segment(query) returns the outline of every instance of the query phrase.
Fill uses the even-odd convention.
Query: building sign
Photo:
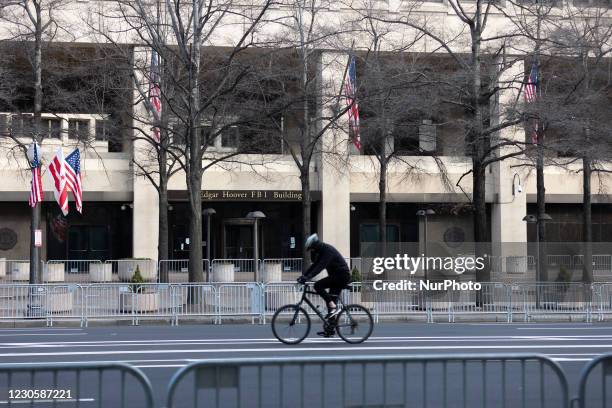
[[[203,190],[201,193],[202,200],[207,201],[302,201],[302,191],[270,190]]]
[[[34,232],[34,246],[37,247],[42,247],[42,232],[40,229],[36,229]]]

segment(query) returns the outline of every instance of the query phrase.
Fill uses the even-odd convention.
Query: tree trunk
[[[387,239],[386,234],[387,214],[386,209],[387,197],[386,193],[387,177],[387,164],[385,160],[381,160],[380,163],[379,193],[379,226],[378,230],[379,234],[379,242],[383,245],[385,245]]]
[[[309,165],[306,169],[301,172],[301,178],[300,176],[302,191],[302,236],[305,240],[311,233],[311,211],[312,205],[309,176],[308,171]],[[303,254],[303,265],[304,269],[310,266],[310,258],[304,249],[304,246],[302,246]]]
[[[593,282],[593,277],[592,246],[592,219],[591,196],[591,165],[589,155],[584,155],[582,159],[583,169],[583,240],[584,244],[583,273],[582,279],[584,283],[589,284]]]
[[[488,251],[487,238],[488,240],[488,227],[486,205],[486,181],[485,172],[478,160],[473,160],[473,169],[481,169],[478,171],[474,171],[472,187],[473,189],[473,223],[475,247],[475,257],[483,257]],[[476,277],[479,282],[485,282],[490,281],[490,266],[485,261],[485,267],[477,272]]]
[[[538,144],[537,147],[536,172],[537,192],[537,223],[536,221],[538,249],[537,250],[538,257],[537,264],[537,280],[543,282],[548,281],[548,266],[546,246],[546,235],[545,220],[543,219],[546,213],[545,193],[544,174],[544,149],[541,138],[541,132],[538,130],[537,139]]]
[[[162,148],[160,154],[163,158],[160,162],[159,196],[159,205],[158,248],[158,257],[160,268],[160,282],[166,283],[169,282],[168,266],[167,262],[161,262],[168,259],[169,253],[169,241],[168,201],[167,178],[165,162],[165,154]]]
[[[191,48],[191,60],[189,66],[190,87],[189,92],[189,137],[187,141],[189,152],[189,161],[187,169],[187,184],[190,203],[189,226],[190,247],[189,256],[189,282],[204,282],[202,246],[202,205],[201,201],[202,179],[202,161],[203,155],[201,135],[199,131],[200,124],[200,91],[199,87],[201,48],[201,30],[197,29],[200,23],[200,14],[199,3],[194,0],[192,8],[192,17],[194,36]],[[191,301],[197,300],[191,295]]]
[[[201,190],[201,176],[199,172],[192,172],[188,185],[190,200],[189,227],[190,246],[189,255],[189,282],[204,282],[203,270],[202,237],[202,209],[200,192]]]

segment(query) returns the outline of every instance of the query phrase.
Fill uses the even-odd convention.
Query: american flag
[[[525,97],[525,101],[528,103],[532,103],[536,101],[538,89],[538,70],[537,65],[534,61],[529,76],[525,85],[525,89],[524,93]],[[531,135],[531,144],[538,144],[538,132],[539,128],[537,120],[536,120],[532,128]]]
[[[149,85],[149,102],[153,111],[153,118],[155,122],[159,122],[161,115],[161,93],[159,84],[160,80],[159,67],[159,56],[155,50],[152,50],[151,55],[150,80]],[[154,139],[158,144],[160,141],[160,130],[158,126],[153,126],[153,135]]]
[[[54,196],[63,214],[67,216],[68,210],[68,198],[66,182],[64,158],[63,153],[61,148],[58,148],[56,153],[48,167],[49,168],[49,172],[54,189]]]
[[[38,202],[42,202],[44,196],[43,191],[41,175],[41,165],[39,157],[39,149],[36,143],[33,148],[34,158],[31,164],[32,178],[31,184],[31,188],[29,200],[29,205],[34,208]]]
[[[80,153],[79,149],[75,149],[71,154],[67,156],[64,163],[66,182],[67,186],[73,193],[76,205],[76,210],[80,213],[82,213],[82,186],[80,166]]]
[[[360,133],[359,108],[356,99],[356,92],[357,88],[356,79],[356,68],[355,57],[352,55],[349,61],[347,81],[345,85],[346,99],[347,106],[349,107],[348,113],[349,121],[349,130],[352,141],[356,148],[361,150]]]

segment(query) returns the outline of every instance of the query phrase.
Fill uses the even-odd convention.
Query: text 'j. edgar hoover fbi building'
[[[162,2],[62,1],[39,18],[54,20],[42,35],[40,58],[42,99],[37,101],[36,74],[37,49],[28,14],[16,6],[0,6],[0,220],[0,259],[29,260],[31,171],[22,144],[27,147],[38,130],[44,199],[41,206],[42,260],[110,260],[128,258],[158,258],[159,176],[157,137],[166,140],[169,259],[187,259],[190,246],[188,225],[189,207],[184,154],[192,130],[205,142],[201,191],[202,209],[215,209],[213,216],[203,216],[204,256],[208,246],[212,259],[251,259],[255,248],[253,230],[258,222],[258,259],[303,257],[303,185],[306,177],[311,194],[310,229],[348,258],[359,258],[361,242],[378,240],[381,184],[386,198],[386,240],[390,242],[437,242],[456,249],[474,240],[473,176],[485,178],[487,240],[494,243],[534,243],[537,224],[523,221],[528,214],[537,214],[537,172],[538,140],[543,146],[547,242],[579,242],[583,240],[583,150],[598,155],[596,168],[611,170],[604,156],[608,144],[584,143],[580,123],[610,121],[610,86],[593,80],[590,92],[603,99],[576,101],[575,118],[561,102],[581,70],[573,50],[558,51],[544,39],[556,34],[556,45],[572,32],[548,31],[538,48],[527,31],[539,14],[529,13],[531,2],[467,2],[457,9],[457,1],[314,1],[314,7],[304,7],[303,2],[281,1],[264,5],[246,2],[222,3],[231,13],[221,15],[216,26],[205,25],[200,56],[201,121],[190,130],[183,98],[169,90],[185,63],[181,49],[172,30],[173,17]],[[83,207],[80,214],[70,192],[68,215],[63,214],[55,198],[49,166],[60,147],[65,157],[79,148]],[[612,243],[612,176],[594,170],[591,175],[592,241]],[[610,3],[565,0],[553,3],[542,19],[595,18],[610,22]],[[488,14],[484,36],[491,39],[479,43],[480,97],[470,100],[474,50],[470,27],[458,13],[474,16],[477,10]],[[534,280],[533,264],[511,272],[504,263],[496,273],[519,273],[518,280]],[[599,61],[594,53],[593,70],[609,76],[610,55]],[[313,24],[307,43],[300,36],[300,24]],[[299,170],[310,150],[312,159],[306,173]],[[473,172],[474,154],[480,154],[482,169]],[[235,85],[216,95],[213,91],[231,80]],[[246,217],[252,211],[261,211],[266,218]],[[134,2],[150,8],[141,16]],[[210,242],[206,242],[207,218],[210,222]],[[474,120],[474,103],[482,114]],[[39,103],[40,121],[33,114]],[[160,33],[152,41],[150,30]],[[601,47],[610,47],[609,37]]]

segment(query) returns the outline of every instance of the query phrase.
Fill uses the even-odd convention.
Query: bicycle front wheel
[[[302,308],[295,305],[292,304],[283,306],[274,313],[271,324],[274,336],[280,341],[286,344],[297,344],[304,340],[309,334],[311,324],[310,319],[306,311]]]
[[[352,344],[356,344],[364,342],[371,334],[373,330],[373,319],[369,311],[363,306],[355,304],[346,305],[338,316],[336,330],[339,336],[346,342]]]

